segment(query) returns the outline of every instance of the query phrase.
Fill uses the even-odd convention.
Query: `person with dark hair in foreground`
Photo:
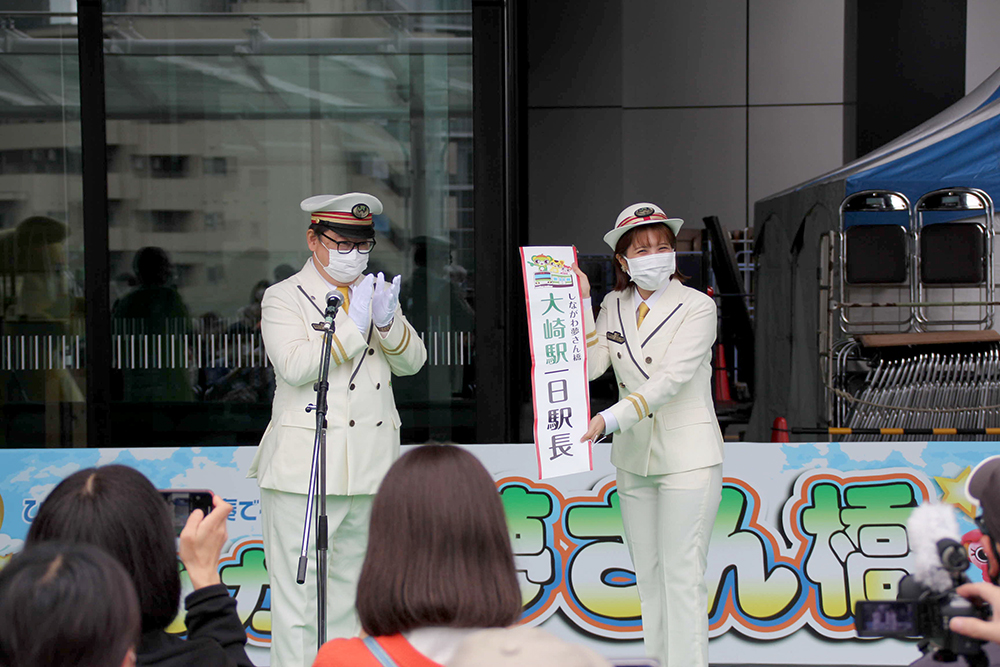
[[[139,598],[142,621],[142,634],[137,653],[137,665],[163,667],[208,667],[253,666],[245,651],[246,634],[236,610],[236,604],[218,574],[218,559],[227,538],[226,520],[232,507],[217,496],[213,497],[214,508],[206,518],[199,509],[192,512],[179,539],[179,554],[195,590],[185,598],[187,640],[164,632],[178,613],[181,586],[177,563],[174,532],[168,508],[159,491],[138,471],[120,464],[80,470],[63,480],[42,503],[27,535],[26,549],[47,541],[86,543],[101,547],[117,559],[130,575]]]
[[[0,667],[61,667],[68,664],[77,667],[133,667],[136,663],[135,647],[140,635],[140,615],[137,597],[130,578],[121,565],[105,552],[93,546],[50,543],[37,545],[16,555],[0,574]]]
[[[472,454],[455,446],[425,445],[405,454],[390,468],[378,490],[372,509],[368,545],[357,589],[356,606],[366,638],[336,639],[323,644],[313,667],[376,667],[393,662],[400,667],[437,667],[448,662],[463,639],[478,629],[510,626],[519,619],[522,603],[503,507],[492,477]]]

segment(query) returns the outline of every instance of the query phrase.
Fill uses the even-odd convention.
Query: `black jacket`
[[[968,667],[968,661],[962,656],[958,656],[956,660],[952,662],[943,662],[934,660],[933,654],[925,654],[909,665],[912,667]],[[990,667],[1000,667],[1000,646],[992,642],[986,642],[983,646],[983,651]]]
[[[230,596],[226,586],[219,584],[196,590],[185,598],[187,636],[186,640],[159,630],[148,631],[142,635],[137,653],[137,665],[144,667],[254,667],[245,651],[246,633],[237,613],[236,600]]]

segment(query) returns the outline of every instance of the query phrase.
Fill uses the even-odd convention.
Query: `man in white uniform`
[[[387,283],[383,277],[363,274],[375,243],[372,216],[382,213],[382,202],[369,194],[353,193],[342,195],[320,195],[303,200],[300,207],[311,215],[306,240],[312,254],[301,271],[267,289],[262,300],[262,334],[266,351],[275,371],[276,385],[271,417],[248,475],[259,480],[263,537],[270,584],[272,621],[271,664],[280,667],[311,665],[317,650],[316,564],[313,529],[309,551],[309,571],[304,586],[295,582],[300,549],[315,431],[315,415],[304,410],[316,400],[315,388],[321,360],[323,333],[312,325],[323,322],[327,293],[336,289],[344,295],[344,303],[336,317],[329,376],[326,475],[329,546],[327,639],[356,636],[361,631],[354,607],[356,585],[366,548],[369,517],[374,492],[391,464],[398,458],[400,419],[393,400],[392,375],[413,375],[425,363],[426,353],[422,340],[402,314],[398,304],[400,276]]]

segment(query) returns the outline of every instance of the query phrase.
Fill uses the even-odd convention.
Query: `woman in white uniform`
[[[708,543],[721,497],[723,444],[710,389],[712,348],[716,338],[716,306],[712,298],[683,284],[676,268],[674,248],[682,220],[668,217],[655,204],[639,203],[625,208],[604,240],[614,250],[615,289],[604,298],[596,324],[590,307],[585,308],[589,377],[593,381],[612,365],[619,388],[619,402],[593,418],[583,440],[596,439],[603,433],[614,433],[611,460],[617,469],[617,486],[627,542],[635,568],[641,607],[646,652],[667,667],[707,666],[708,635],[706,569]],[[590,285],[585,275],[574,266],[580,280],[584,299],[589,305]]]

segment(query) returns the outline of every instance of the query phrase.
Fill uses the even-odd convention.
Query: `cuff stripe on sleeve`
[[[644,410],[643,414],[649,414],[650,412],[648,404],[644,397],[640,394],[636,393],[631,394],[640,400]]]
[[[625,397],[632,405],[636,411],[638,416],[640,420],[643,418],[644,414],[641,410],[638,401],[630,395]]]
[[[411,335],[409,327],[404,327],[404,331],[402,339],[399,345],[394,348],[385,351],[386,355],[396,356],[402,354],[407,348],[411,339]]]
[[[334,334],[333,339],[342,359],[346,361],[348,357],[344,348],[338,337]]]

